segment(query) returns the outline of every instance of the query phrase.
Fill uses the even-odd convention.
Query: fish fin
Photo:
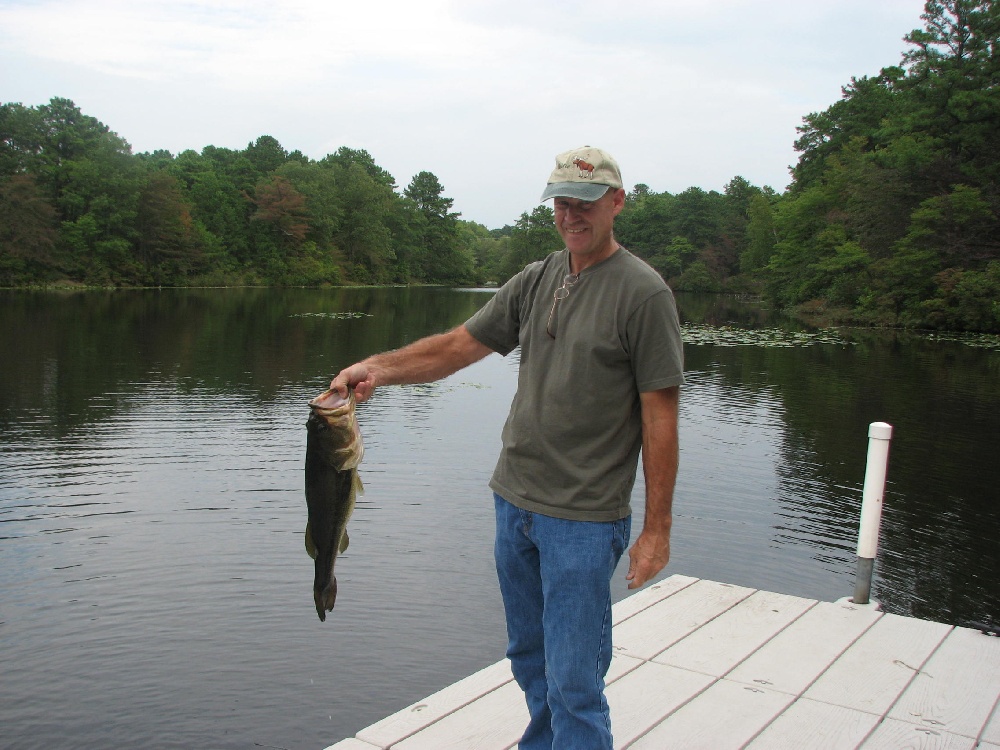
[[[339,553],[343,553],[347,549],[349,545],[349,537],[347,531],[345,530],[342,536],[339,547]]]
[[[333,610],[337,593],[337,582],[334,576],[323,590],[317,590],[314,586],[314,599],[318,616],[321,621],[325,622],[326,618],[326,613]]]
[[[318,552],[311,534],[311,530],[308,521],[305,532],[305,547],[309,557],[315,560]]]
[[[355,493],[359,495],[364,493],[364,487],[359,473],[355,471],[352,482],[353,482],[353,489]]]

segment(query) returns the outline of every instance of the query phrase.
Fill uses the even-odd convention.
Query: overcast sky
[[[241,149],[261,135],[275,136],[285,148],[319,159],[343,145],[368,151],[404,188],[419,170],[434,172],[464,218],[497,228],[535,207],[557,152],[585,144],[606,148],[619,160],[627,188],[645,182],[655,191],[676,193],[693,186],[720,191],[734,175],[783,191],[797,155],[792,146],[804,115],[827,108],[839,98],[841,86],[900,61],[906,32],[921,27],[922,0],[368,0],[0,0],[0,100],[34,106],[64,97],[129,141],[135,152],[200,150],[207,145]]]

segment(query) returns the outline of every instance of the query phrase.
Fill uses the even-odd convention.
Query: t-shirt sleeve
[[[520,317],[520,296],[521,278],[518,274],[503,285],[489,301],[466,321],[465,326],[471,335],[484,345],[505,356],[515,349],[519,343]]]
[[[629,319],[626,328],[634,376],[637,388],[640,393],[678,386],[684,384],[683,365],[683,350],[676,304],[672,292],[667,288],[651,296],[640,305]]]

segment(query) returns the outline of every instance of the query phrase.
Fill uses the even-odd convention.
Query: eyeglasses
[[[564,277],[562,285],[554,291],[552,307],[551,307],[546,326],[546,331],[549,337],[556,339],[555,318],[556,309],[559,301],[569,296],[570,289],[579,279],[579,274],[568,274]]]

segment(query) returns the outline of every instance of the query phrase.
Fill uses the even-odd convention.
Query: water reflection
[[[361,471],[367,488],[351,522],[352,545],[338,565],[341,595],[326,627],[317,622],[311,600],[312,567],[303,549],[302,464],[306,403],[340,366],[464,321],[492,292],[427,289],[179,290],[66,294],[2,293],[0,388],[0,633],[4,641],[4,680],[0,682],[0,723],[18,747],[47,747],[75,736],[81,745],[322,747],[501,657],[505,637],[491,558],[492,520],[487,485],[516,378],[517,356],[491,357],[442,383],[385,390],[358,409],[368,451]],[[1000,352],[909,334],[863,331],[810,333],[758,306],[728,298],[680,296],[689,380],[682,398],[682,456],[673,562],[668,571],[821,599],[845,597],[853,591],[854,553],[869,422],[886,420],[895,426],[874,595],[891,611],[957,623],[1000,619],[998,465],[994,458],[1000,402]],[[641,519],[641,480],[634,501]]]

